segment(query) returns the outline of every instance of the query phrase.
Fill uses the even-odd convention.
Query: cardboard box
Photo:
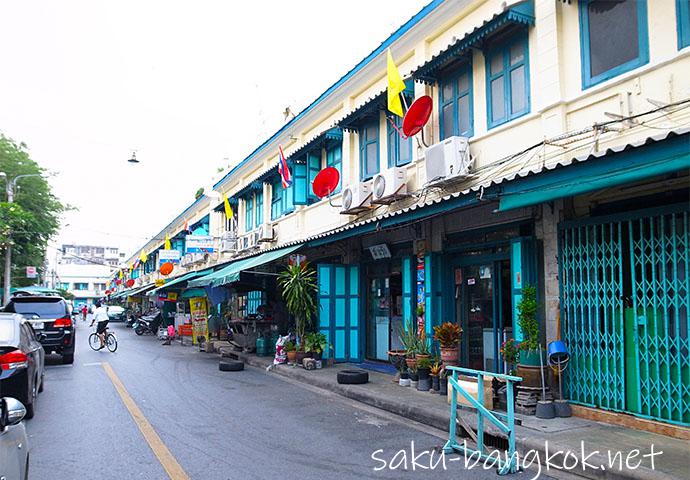
[[[475,399],[477,399],[478,386],[476,377],[463,376],[461,374],[458,378],[458,382],[463,389]],[[487,409],[492,410],[493,408],[493,390],[492,388],[493,376],[484,376],[483,381],[484,386],[483,399],[483,404]],[[467,401],[463,395],[456,391],[458,405],[469,406],[473,408],[475,407]],[[450,382],[448,384],[448,390],[447,401],[450,406],[452,395],[452,388]]]

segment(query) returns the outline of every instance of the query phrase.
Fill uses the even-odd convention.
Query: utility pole
[[[9,304],[11,286],[12,248],[12,242],[8,241],[5,250],[5,265],[3,298],[3,305]],[[14,179],[10,180],[4,172],[0,172],[0,178],[6,178],[6,183],[7,203],[14,203],[14,190],[19,179],[29,177],[36,176],[41,177],[41,174],[25,174],[16,176]]]

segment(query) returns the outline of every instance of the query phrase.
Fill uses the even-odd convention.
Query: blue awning
[[[463,56],[467,55],[471,48],[481,47],[483,43],[487,38],[501,30],[512,25],[518,25],[529,26],[534,25],[535,20],[533,0],[526,0],[495,16],[463,37],[458,39],[446,49],[421,66],[411,74],[415,80],[427,83],[432,83],[436,81],[435,75],[437,71],[447,66]]]
[[[378,93],[356,109],[348,114],[337,122],[338,126],[344,130],[349,131],[357,131],[362,124],[367,121],[373,119],[378,119],[379,111],[387,111],[387,89]],[[402,92],[405,97],[411,101],[414,97],[414,85],[413,81],[409,80],[405,82],[407,88]]]
[[[176,285],[178,288],[182,288],[181,283],[185,281],[205,275],[211,273],[212,269],[206,269],[200,271],[190,272],[181,276],[175,278],[161,286],[152,291],[151,293],[154,293],[164,289],[167,289]]]
[[[637,145],[627,145],[614,150],[610,150],[579,159],[574,159],[570,166],[563,166],[550,171],[510,182],[504,186],[500,197],[499,210],[504,211],[551,201],[560,198],[587,193],[596,190],[612,187],[690,168],[690,131],[686,130],[680,134],[672,132],[657,139],[651,138]]]
[[[185,299],[201,297],[206,297],[206,292],[204,288],[193,288],[189,289],[186,289],[182,294],[180,297],[181,299]]]
[[[335,127],[325,131],[309,140],[297,150],[288,155],[288,160],[297,158],[315,150],[321,151],[321,147],[327,147],[332,144],[337,144],[342,142],[343,137],[343,133],[341,129],[337,127]]]
[[[292,253],[302,246],[302,243],[297,245],[283,248],[263,253],[256,256],[238,260],[219,270],[203,277],[189,281],[188,287],[203,287],[208,286],[215,287],[239,281],[241,272],[252,269],[281,258]]]

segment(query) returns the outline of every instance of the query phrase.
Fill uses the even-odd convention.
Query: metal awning
[[[343,117],[334,123],[346,131],[352,131],[356,132],[362,124],[369,119],[378,119],[379,111],[387,111],[387,87],[373,96],[368,98],[365,102]],[[410,102],[414,97],[414,84],[412,80],[407,80],[405,89],[402,93]]]
[[[486,39],[500,30],[511,25],[519,25],[530,26],[535,24],[534,5],[533,0],[526,0],[512,6],[501,13],[495,15],[483,24],[464,36],[455,40],[443,50],[412,73],[412,77],[419,82],[434,83],[436,79],[435,75],[437,71],[449,65],[460,58],[468,54],[471,48],[481,48]]]
[[[208,275],[189,281],[188,287],[202,287],[207,286],[216,287],[230,283],[237,282],[240,278],[240,272],[252,269],[281,258],[292,253],[302,246],[302,244],[292,246],[263,253],[256,256],[238,260],[219,270]]]
[[[333,143],[341,143],[343,138],[343,133],[341,129],[337,127],[333,127],[321,133],[316,135],[307,141],[300,147],[296,150],[288,155],[287,160],[295,159],[308,153],[315,150],[320,151],[322,147],[327,146]]]
[[[179,284],[185,281],[205,275],[211,273],[212,269],[205,269],[205,270],[190,272],[181,276],[177,277],[163,285],[155,289],[149,293],[154,293],[159,291],[163,289],[166,289]],[[182,288],[181,286],[177,288]]]

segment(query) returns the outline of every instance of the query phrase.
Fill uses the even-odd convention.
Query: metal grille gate
[[[563,223],[559,227],[559,244],[562,335],[571,353],[571,361],[565,379],[566,395],[573,402],[630,413],[678,424],[690,425],[690,257],[690,231],[688,207],[684,205],[654,211],[637,212],[627,215]]]

